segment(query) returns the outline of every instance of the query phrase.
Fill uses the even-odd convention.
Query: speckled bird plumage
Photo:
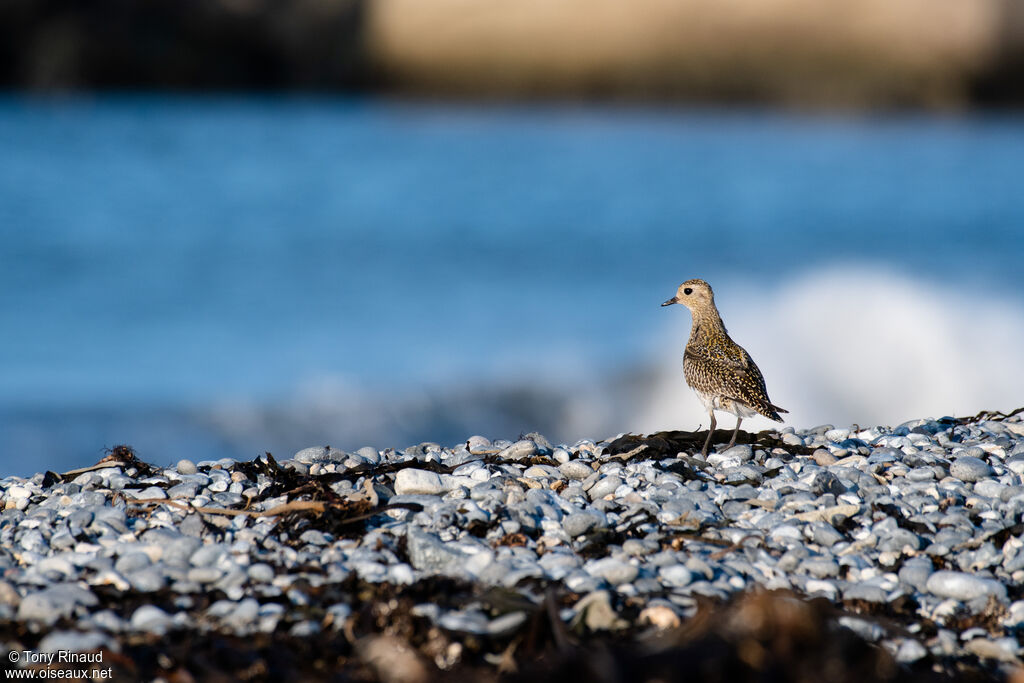
[[[684,352],[684,375],[687,383],[703,402],[711,418],[711,427],[703,452],[705,456],[716,424],[714,410],[726,411],[737,416],[737,423],[730,446],[734,444],[742,419],[757,414],[781,422],[780,412],[788,412],[770,402],[762,374],[748,353],[730,338],[718,312],[711,287],[704,280],[692,279],[680,285],[674,298],[664,302],[663,306],[680,302],[691,310],[693,321],[691,333]]]

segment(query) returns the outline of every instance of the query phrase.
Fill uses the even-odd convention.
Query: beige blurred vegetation
[[[1024,31],[1024,2],[1017,0],[673,0],[375,0],[368,6],[366,32],[368,57],[391,86],[412,91],[465,96],[678,99],[715,102],[750,101],[814,107],[960,107],[979,100],[1019,99],[1019,79]]]
[[[947,108],[1024,104],[1024,0],[145,0],[5,0],[0,3],[0,88],[35,91],[115,89],[356,91],[467,97],[665,100],[843,108]]]

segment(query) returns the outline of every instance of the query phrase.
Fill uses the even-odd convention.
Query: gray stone
[[[199,547],[191,556],[190,561],[193,566],[200,567],[211,566],[215,564],[228,554],[228,548],[222,544],[214,543]]]
[[[452,545],[443,541],[432,533],[410,526],[407,532],[407,544],[411,565],[420,571],[464,574],[463,566],[467,559],[467,554]]]
[[[152,563],[149,556],[145,552],[135,551],[121,556],[114,565],[115,570],[123,574],[125,574],[148,566]]]
[[[964,456],[954,460],[950,467],[950,476],[966,482],[974,482],[992,475],[991,467],[984,461],[979,458],[970,456]]]
[[[498,459],[514,461],[519,460],[535,455],[537,452],[537,445],[531,440],[520,440],[504,449],[498,455]]]
[[[963,602],[969,601],[980,597],[995,596],[1001,600],[1006,600],[1006,589],[1000,582],[990,579],[985,579],[961,572],[942,570],[931,574],[927,580],[926,585],[928,592],[941,597],[951,598]]]
[[[859,618],[850,616],[842,616],[837,620],[840,625],[849,629],[869,642],[875,642],[881,639],[885,636],[885,631],[879,624]]]
[[[26,595],[19,604],[17,614],[19,620],[43,622],[48,625],[53,625],[59,618],[70,618],[79,607],[96,607],[99,603],[98,598],[89,590],[73,583],[61,583],[52,585],[39,591]]]
[[[133,498],[141,500],[166,499],[167,495],[163,488],[152,486],[139,491],[140,490],[126,490],[125,493]]]
[[[830,524],[819,520],[808,525],[812,541],[826,548],[830,548],[837,543],[845,540],[845,537]]]
[[[186,475],[193,475],[197,473],[197,467],[191,460],[183,459],[176,464],[176,470],[179,474]]]
[[[396,475],[394,488],[396,495],[417,494],[436,495],[444,493],[448,490],[439,475],[430,471],[412,468],[408,468],[399,471]]]
[[[237,633],[242,632],[247,632],[255,623],[259,615],[259,604],[257,600],[253,598],[246,598],[239,602],[222,620],[225,625],[232,629]]]
[[[896,661],[902,664],[910,664],[924,658],[928,653],[927,649],[919,642],[913,639],[906,639],[900,645],[895,655]]]
[[[819,579],[834,577],[838,574],[839,568],[838,564],[832,559],[824,557],[814,557],[803,560],[799,566],[799,572],[800,572]]]
[[[17,607],[21,600],[21,598],[17,591],[9,582],[0,579],[0,605],[3,605],[11,607]]]
[[[159,568],[155,566],[150,566],[129,573],[125,577],[131,584],[132,588],[143,593],[155,592],[161,589],[165,586],[167,577],[165,573]]]
[[[573,513],[565,517],[562,521],[563,528],[568,535],[574,538],[586,533],[598,525],[600,521],[597,515],[582,512],[580,513]]]
[[[614,586],[630,582],[634,580],[638,574],[638,570],[636,566],[616,559],[611,557],[607,557],[591,561],[584,565],[584,569],[593,576],[597,576],[606,580],[610,584]]]
[[[347,457],[347,453],[327,446],[317,446],[303,449],[297,452],[292,458],[295,462],[307,465],[315,463],[342,463]]]
[[[47,635],[40,641],[36,650],[40,652],[49,653],[70,652],[77,653],[98,651],[104,649],[116,652],[120,651],[120,647],[113,638],[106,634],[96,631],[53,631]]]
[[[867,583],[851,583],[843,592],[843,596],[845,600],[859,600],[881,604],[887,602],[888,594],[881,587]]]
[[[151,605],[143,605],[136,609],[129,621],[131,629],[138,632],[145,632],[163,636],[170,628],[172,624],[172,619],[168,614],[158,607]]]
[[[364,446],[355,451],[354,453],[370,463],[375,465],[380,463],[380,455],[376,449],[368,446]]]
[[[207,566],[189,568],[187,575],[187,580],[195,583],[204,584],[213,583],[219,580],[224,574],[223,570],[217,567]]]
[[[614,475],[610,475],[601,479],[590,488],[588,494],[593,501],[599,500],[613,493],[623,483],[620,477]]]
[[[302,543],[319,546],[328,545],[331,541],[329,536],[318,530],[311,529],[302,533],[299,539]]]
[[[900,580],[918,591],[925,591],[928,579],[934,571],[933,563],[928,558],[920,557],[907,560],[899,570],[898,575]]]
[[[626,626],[627,622],[619,618],[612,607],[610,594],[603,590],[596,590],[590,592],[576,603],[573,608],[575,615],[572,621],[573,627],[582,624],[592,631],[618,629]]]
[[[693,578],[692,573],[687,567],[677,564],[666,566],[660,567],[658,571],[659,576],[666,585],[676,587],[681,587],[690,584]]]
[[[250,565],[247,569],[247,575],[252,581],[262,583],[268,583],[272,581],[275,575],[274,569],[268,564],[260,562]]]
[[[742,444],[740,445],[736,445],[725,450],[720,454],[725,458],[738,460],[741,462],[747,462],[753,458],[753,451],[750,445]]]
[[[562,475],[571,480],[583,480],[596,472],[587,464],[578,460],[572,460],[562,464],[558,468]]]

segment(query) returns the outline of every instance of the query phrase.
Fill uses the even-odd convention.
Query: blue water
[[[769,301],[789,282],[815,289],[813,274],[853,268],[867,282],[881,272],[907,285],[1019,306],[1024,298],[1024,118],[1005,116],[853,118],[624,107],[432,105],[362,99],[205,98],[160,96],[0,100],[0,474],[91,463],[104,447],[127,440],[153,461],[290,452],[321,439],[346,449],[375,438],[379,447],[464,438],[474,431],[548,429],[554,438],[602,437],[637,427],[620,405],[600,398],[659,365],[687,326],[686,313],[658,307],[684,278],[700,276],[714,283],[724,315],[727,301]],[[571,419],[556,420],[541,399],[515,397],[522,388],[539,388],[558,406],[590,393]],[[809,334],[836,319],[807,313],[779,323],[773,335]],[[808,412],[808,419],[857,420],[859,403],[838,396],[833,411]],[[870,315],[874,303],[855,299],[846,314]],[[745,330],[747,349],[757,348],[757,330]],[[470,411],[479,427],[458,419]],[[768,361],[786,375],[785,361]]]

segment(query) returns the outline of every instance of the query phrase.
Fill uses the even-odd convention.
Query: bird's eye
[[[687,295],[693,294],[692,293],[692,288],[685,288],[684,290],[684,294]]]

